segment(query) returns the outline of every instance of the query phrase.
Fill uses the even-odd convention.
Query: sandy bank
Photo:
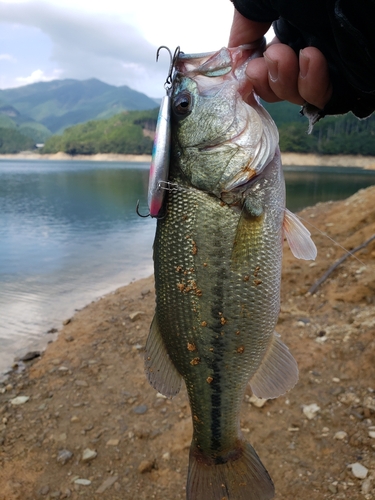
[[[15,154],[10,154],[0,155],[0,159],[23,160],[40,160],[81,161],[92,161],[103,162],[107,161],[122,162],[145,162],[149,163],[151,160],[151,155],[127,155],[110,153],[110,154],[80,155],[76,155],[74,156],[61,152],[54,154],[48,154],[42,155],[38,153],[29,151],[26,151]]]
[[[310,154],[288,153],[282,153],[282,161],[285,166],[326,166],[355,167],[369,169],[375,169],[375,157],[355,155],[324,155]],[[151,160],[151,155],[131,155],[111,154],[81,155],[72,156],[62,152],[51,154],[42,155],[38,153],[25,151],[17,154],[0,155],[0,159],[40,160],[81,161],[97,161],[102,162],[106,161],[127,162],[145,162],[149,163]]]
[[[370,156],[352,155],[324,155],[310,154],[288,153],[282,153],[282,161],[283,165],[292,166],[326,166],[333,167],[337,166],[342,167],[356,167],[368,169],[375,169],[375,157]]]

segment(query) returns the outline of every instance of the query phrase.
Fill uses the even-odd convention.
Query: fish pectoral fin
[[[294,256],[299,259],[310,260],[315,260],[317,253],[316,246],[311,238],[311,234],[308,230],[302,223],[298,217],[287,209],[285,209],[285,213],[283,225],[284,233],[290,248]]]
[[[181,385],[182,378],[181,376],[173,364],[168,354],[159,329],[156,317],[155,315],[151,325],[145,349],[145,368],[149,383],[159,392],[170,399],[179,392]]]
[[[298,368],[297,363],[286,345],[280,340],[279,335],[275,332],[260,366],[249,382],[253,394],[260,398],[267,399],[272,399],[284,394],[295,386],[298,380]]]

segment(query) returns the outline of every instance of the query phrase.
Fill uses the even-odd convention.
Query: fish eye
[[[184,116],[190,113],[192,105],[192,97],[190,93],[186,92],[183,92],[178,95],[174,101],[174,111],[179,115],[180,115]]]

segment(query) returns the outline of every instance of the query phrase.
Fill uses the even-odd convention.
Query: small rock
[[[71,423],[76,423],[80,421],[79,417],[76,416],[72,416],[70,420]]]
[[[162,459],[168,461],[170,460],[170,454],[171,453],[167,452],[162,455]]]
[[[18,397],[11,399],[10,402],[13,405],[22,405],[24,404],[30,399],[29,396],[18,396]]]
[[[143,297],[149,294],[152,291],[148,288],[143,288],[145,289],[141,290],[141,294]]]
[[[58,332],[57,328],[52,328],[48,330],[47,333],[48,334],[53,334]]]
[[[337,487],[337,485],[335,484],[330,484],[328,487],[328,489],[331,493],[336,494],[338,492]]]
[[[352,392],[347,392],[338,396],[338,400],[342,403],[347,405],[351,405],[354,403],[359,403],[360,401],[356,394]]]
[[[252,405],[256,407],[261,408],[266,404],[267,400],[267,399],[258,398],[257,396],[253,395],[249,398],[249,401]]]
[[[62,463],[60,464],[64,465],[73,457],[73,453],[66,449],[63,449],[58,452],[57,458],[57,462]]]
[[[347,434],[345,431],[339,431],[334,435],[334,439],[338,440],[342,440],[346,439],[348,435]]]
[[[82,461],[85,462],[89,462],[93,460],[97,457],[97,452],[88,448],[84,450],[82,456]]]
[[[306,417],[311,420],[311,419],[315,418],[315,417],[320,410],[320,408],[317,404],[313,403],[314,404],[307,405],[303,405],[303,412]]]
[[[370,493],[372,489],[371,480],[369,477],[362,482],[361,489],[361,493],[365,495],[369,494]]]
[[[375,398],[374,398],[370,396],[366,396],[364,400],[364,407],[369,409],[375,411]]]
[[[48,485],[44,486],[38,491],[39,495],[45,496],[49,493],[50,489]]]
[[[366,478],[368,473],[368,469],[361,464],[357,462],[352,464],[351,464],[347,467],[350,467],[352,470],[353,475],[357,478],[361,479],[365,479]]]
[[[139,414],[143,414],[147,412],[148,408],[146,405],[142,405],[135,407],[133,410],[134,413]]]
[[[142,474],[146,473],[151,472],[151,470],[155,468],[155,460],[143,460],[138,467],[138,472]]]
[[[20,362],[21,361],[25,362],[30,361],[41,356],[41,352],[39,351],[30,351],[22,357],[20,358]]]
[[[96,493],[102,493],[108,489],[117,481],[118,477],[118,475],[114,475],[106,479],[100,486],[96,491]]]
[[[371,438],[375,438],[375,431],[369,431],[369,437]]]
[[[71,318],[64,320],[63,323],[64,326],[69,325],[67,324],[71,323]]]
[[[111,439],[107,441],[106,446],[118,446],[120,440],[118,439]]]
[[[129,319],[133,322],[137,320],[143,315],[146,314],[142,311],[136,311],[136,312],[129,314]]]
[[[79,478],[75,480],[74,479],[74,483],[78,485],[88,486],[91,485],[91,481],[87,479],[83,479]]]
[[[88,387],[88,383],[84,380],[76,380],[75,382],[75,386],[76,385],[80,387]]]

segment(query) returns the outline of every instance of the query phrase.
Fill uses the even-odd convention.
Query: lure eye
[[[178,95],[174,101],[174,110],[177,114],[181,116],[185,116],[191,112],[192,104],[192,97],[190,93],[186,92],[182,92],[182,93]]]

